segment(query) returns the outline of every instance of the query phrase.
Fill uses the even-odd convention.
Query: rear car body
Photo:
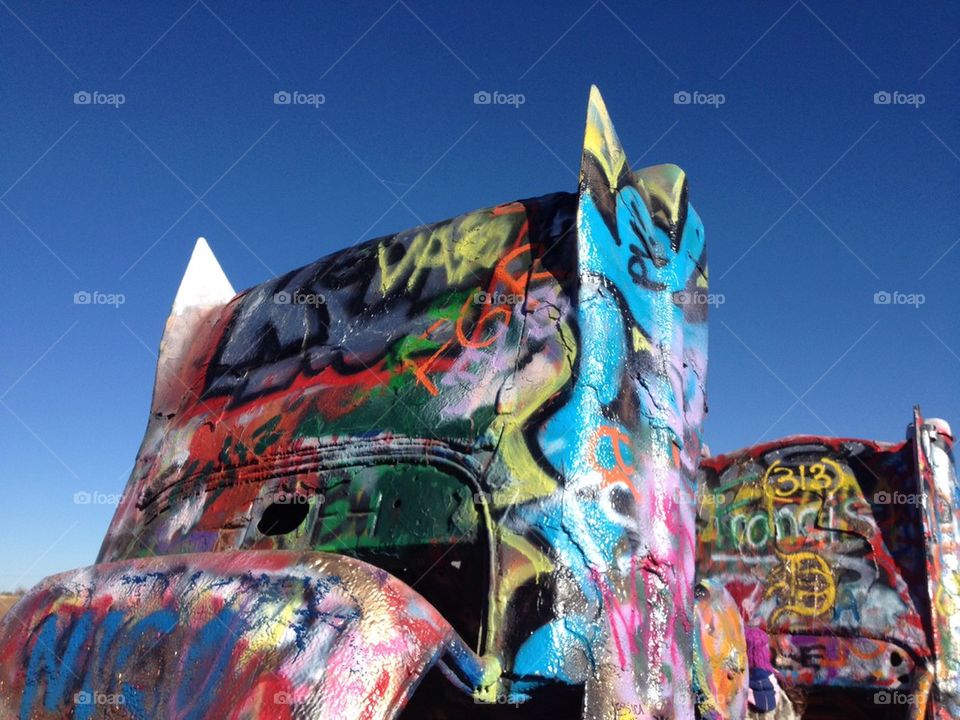
[[[573,687],[579,694],[561,708],[570,717],[691,717],[694,712],[694,486],[700,453],[706,364],[706,259],[702,224],[687,200],[686,176],[674,165],[631,171],[598,92],[591,92],[579,190],[514,202],[363,243],[236,295],[203,241],[196,249],[163,335],[150,421],[131,477],[94,566],[49,579],[30,592],[0,627],[0,709],[18,718],[390,718],[398,715],[433,666],[468,702],[456,712],[464,717],[480,707],[532,702]],[[719,590],[712,596],[720,613],[730,600]]]
[[[952,454],[953,436],[944,421],[925,422],[917,409],[905,441],[898,444],[810,436],[787,438],[702,462],[698,535],[698,573],[723,583],[743,607],[747,623],[765,627],[773,635],[780,671],[792,682],[827,698],[839,717],[851,690],[869,691],[856,704],[874,703],[877,714],[894,708],[898,717],[960,718],[960,549],[958,542],[960,496]]]

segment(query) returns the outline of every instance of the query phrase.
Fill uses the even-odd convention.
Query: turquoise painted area
[[[595,666],[596,660],[593,649],[600,632],[598,625],[575,616],[570,618],[556,620],[540,628],[527,639],[517,652],[514,668],[514,673],[525,679],[512,685],[515,692],[527,692],[542,683],[538,681],[551,681],[573,684],[583,682],[586,678],[570,675],[567,668],[568,660],[581,652],[591,666]]]

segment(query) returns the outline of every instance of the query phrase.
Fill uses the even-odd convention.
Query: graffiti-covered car
[[[695,702],[724,717],[728,707],[743,708],[743,640],[725,589],[705,584],[698,612],[724,620],[694,641],[695,486],[704,410],[707,267],[702,223],[688,201],[686,175],[673,165],[631,170],[598,92],[591,90],[578,191],[512,202],[363,243],[236,294],[204,241],[197,244],[163,334],[149,424],[129,482],[94,565],[43,580],[9,613],[0,629],[0,715],[21,718],[314,718],[354,720],[396,717],[409,702],[410,717],[453,717],[431,676],[464,697],[455,714],[465,717],[554,699],[551,717],[620,718],[693,717]],[[722,644],[723,664],[694,663],[707,645]]]
[[[703,461],[698,520],[698,572],[726,586],[743,609],[747,623],[763,626],[771,632],[778,668],[785,678],[830,704],[833,717],[859,717],[858,706],[872,708],[866,716],[877,717],[886,710],[896,710],[899,717],[947,719],[960,717],[960,496],[952,453],[953,436],[948,424],[940,420],[924,421],[917,410],[904,442],[897,444],[813,436],[788,438]]]

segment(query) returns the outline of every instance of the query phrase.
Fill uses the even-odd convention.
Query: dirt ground
[[[18,601],[21,596],[20,595],[4,594],[0,594],[0,618]]]

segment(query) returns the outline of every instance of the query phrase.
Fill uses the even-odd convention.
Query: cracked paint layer
[[[186,680],[169,655],[172,646],[190,654],[194,636],[209,634],[226,645],[214,655],[227,675],[246,675],[254,649],[233,647],[238,637],[272,656],[262,667],[297,701],[284,708],[244,704],[236,717],[393,718],[428,669],[453,650],[457,662],[445,664],[448,681],[474,703],[533,702],[558,686],[585,688],[577,715],[593,718],[692,717],[694,486],[704,408],[706,264],[702,224],[688,203],[686,177],[674,165],[631,171],[598,91],[591,90],[578,190],[498,205],[360,244],[235,295],[204,241],[199,242],[165,329],[147,435],[95,566],[48,581],[4,627],[3,701],[25,717],[102,711],[77,706],[66,671],[79,671],[85,692],[122,692],[131,673],[130,690],[149,717],[219,717],[227,697],[244,697],[247,685]],[[315,557],[323,581],[336,584],[332,556],[366,564],[379,584],[353,606],[360,627],[382,628],[349,640],[315,639],[302,616],[316,580],[302,565]],[[398,644],[396,664],[370,661],[370,648],[413,622],[428,635],[409,653]],[[275,576],[284,588],[262,625],[255,625],[266,608],[238,577]],[[425,599],[380,612],[376,595],[397,586]],[[112,663],[104,675],[89,667],[92,655],[69,651],[89,635]],[[164,639],[153,648],[124,638],[142,619]],[[340,656],[358,675],[339,690],[326,679]],[[144,590],[130,579],[142,572],[150,577],[141,607],[130,605]],[[226,612],[227,637],[210,619]],[[357,706],[352,681],[371,698]]]
[[[0,623],[0,715],[25,719],[120,717],[255,720],[384,720],[406,718],[540,717],[615,720],[742,718],[745,712],[743,617],[770,630],[785,678],[807,687],[911,688],[914,717],[960,717],[960,591],[958,494],[949,427],[917,417],[909,441],[896,446],[852,440],[793,438],[702,461],[707,355],[707,263],[703,224],[688,200],[687,176],[673,164],[633,171],[596,88],[590,94],[578,190],[509,202],[350,247],[236,294],[203,239],[197,244],[164,331],[148,428],[130,478],[95,565],[46,579]],[[886,508],[875,494],[910,492],[918,502]]]

